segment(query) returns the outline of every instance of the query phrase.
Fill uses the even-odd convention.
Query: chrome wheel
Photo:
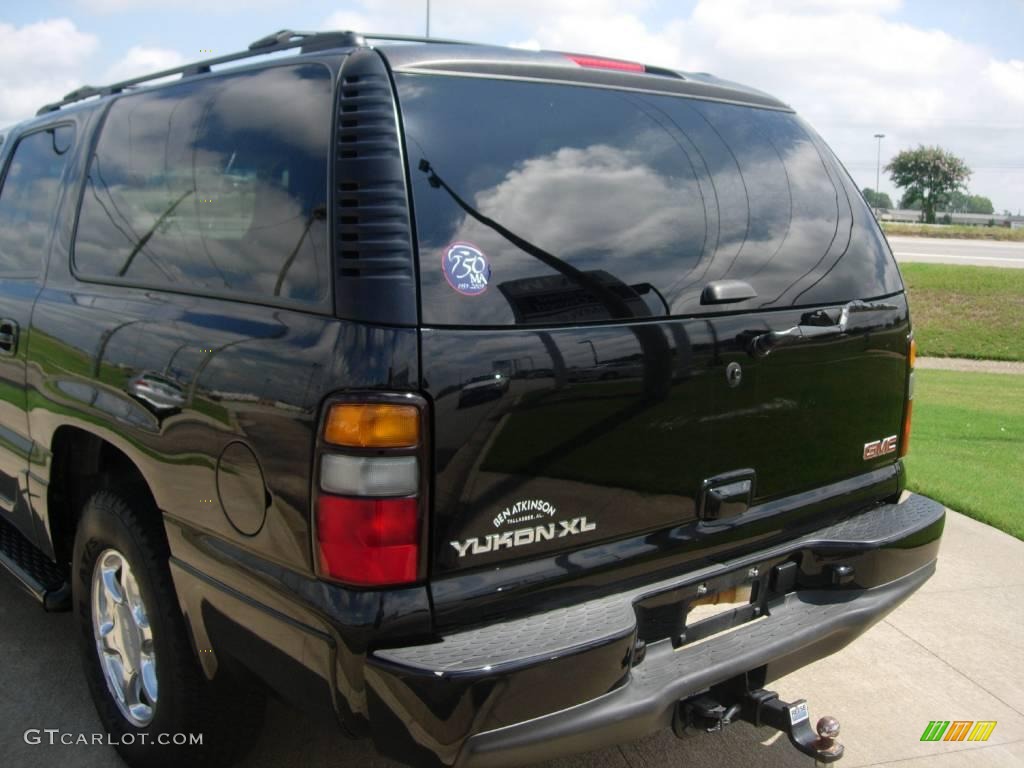
[[[125,718],[135,726],[144,727],[152,721],[158,697],[155,653],[148,613],[129,562],[118,550],[110,548],[101,553],[94,566],[91,591],[92,621],[98,656],[108,689]]]

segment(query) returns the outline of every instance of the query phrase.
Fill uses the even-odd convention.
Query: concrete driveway
[[[961,766],[1002,768],[1024,764],[1024,543],[956,513],[949,516],[937,575],[906,604],[841,653],[787,677],[774,686],[786,699],[808,698],[813,719],[831,713],[842,722],[846,756],[840,765],[951,768]],[[113,749],[102,746],[28,746],[22,737],[26,729],[60,728],[64,732],[98,733],[99,727],[80,671],[71,614],[44,614],[9,578],[0,577],[0,656],[3,660],[0,693],[0,765],[17,768],[69,765],[77,768],[122,766]],[[638,742],[553,763],[547,767],[658,768],[672,766],[811,766],[813,761],[800,755],[780,736],[739,723],[721,733],[679,742],[669,732],[654,734]],[[245,766],[264,768],[339,766],[382,767],[396,765],[375,755],[368,742],[347,742],[326,727],[313,725],[302,714],[273,702],[268,710],[267,725]],[[998,720],[988,742],[919,742],[929,720]]]

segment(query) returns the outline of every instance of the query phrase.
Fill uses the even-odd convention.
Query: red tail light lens
[[[613,70],[642,73],[646,71],[644,65],[638,63],[620,60],[582,55],[570,54],[566,54],[566,57],[581,67]]]
[[[418,577],[420,530],[419,501],[414,498],[384,499],[350,498],[321,494],[317,504],[317,537],[320,572],[324,576],[360,586],[386,586],[414,582]]]

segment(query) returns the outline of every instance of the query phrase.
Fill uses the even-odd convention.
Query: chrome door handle
[[[752,356],[761,357],[768,355],[774,348],[805,340],[841,335],[846,332],[852,314],[868,312],[898,310],[897,306],[879,302],[867,302],[855,300],[849,302],[842,307],[838,320],[830,324],[818,324],[814,325],[802,324],[780,331],[770,331],[752,335],[748,343],[748,351]],[[826,315],[820,311],[814,315]],[[826,322],[830,319],[825,317]]]

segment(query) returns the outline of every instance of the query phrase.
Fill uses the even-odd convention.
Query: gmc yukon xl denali
[[[659,729],[716,730],[737,719],[780,729],[801,752],[827,763],[842,756],[837,723],[766,689],[773,679],[840,649],[918,589],[933,572],[944,522],[942,505],[904,492],[915,355],[905,289],[887,243],[846,171],[814,131],[775,97],[717,78],[597,57],[335,32],[310,34],[282,31],[239,53],[101,88],[83,87],[8,132],[0,148],[0,562],[49,610],[73,610],[88,684],[104,727],[129,765],[225,764],[252,741],[267,690],[374,742],[380,752],[415,766],[515,766],[613,744]],[[202,745],[167,743],[181,733],[201,734]]]

